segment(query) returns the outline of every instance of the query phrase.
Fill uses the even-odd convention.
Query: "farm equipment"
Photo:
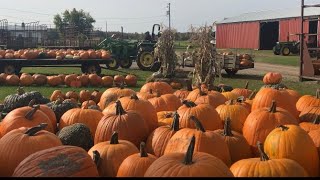
[[[280,55],[287,56],[291,54],[291,53],[294,54],[298,54],[300,50],[300,42],[296,41],[289,41],[287,42],[277,42],[275,46],[273,48],[273,53],[276,55]]]
[[[114,61],[107,65],[109,69],[116,69],[120,67],[125,68],[130,68],[134,60],[140,69],[145,71],[149,70],[153,71],[157,71],[160,67],[155,67],[154,64],[158,64],[155,62],[157,61],[154,57],[154,49],[157,42],[157,38],[159,37],[160,33],[160,24],[154,24],[152,31],[152,36],[151,40],[146,40],[140,41],[134,40],[130,40],[119,38],[120,39],[115,39],[111,37],[108,37],[98,44],[97,48],[109,50],[115,58]],[[155,34],[155,28],[158,28],[158,35]]]

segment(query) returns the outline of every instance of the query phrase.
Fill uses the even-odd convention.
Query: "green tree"
[[[63,31],[65,27],[75,26],[77,31],[83,34],[87,34],[88,30],[92,30],[93,28],[93,23],[95,23],[96,22],[94,18],[88,13],[82,10],[82,9],[78,11],[74,7],[72,11],[66,10],[60,15],[60,14],[55,15],[54,18],[54,23],[57,29],[61,32]]]

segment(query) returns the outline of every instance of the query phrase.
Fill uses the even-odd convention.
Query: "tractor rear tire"
[[[281,48],[281,54],[284,56],[289,56],[291,52],[289,47],[285,46]]]
[[[0,71],[6,74],[11,75],[15,74],[18,75],[20,73],[21,69],[22,68],[18,65],[12,64],[5,64],[3,67],[2,66]]]
[[[112,59],[111,58],[112,62],[106,64],[107,68],[111,70],[115,70],[119,68],[120,66],[120,64],[118,60],[113,58]]]
[[[155,61],[152,52],[148,51],[139,51],[137,56],[137,60],[136,61],[139,68],[144,71],[151,71],[151,68]]]
[[[273,49],[274,56],[275,55],[280,55],[279,49],[277,49],[276,45]]]
[[[225,69],[226,73],[230,76],[234,76],[238,71],[239,70],[229,69]]]
[[[124,59],[120,60],[120,67],[125,69],[129,69],[132,65],[132,60],[130,59]]]

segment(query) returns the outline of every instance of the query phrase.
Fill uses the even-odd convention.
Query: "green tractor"
[[[273,53],[276,55],[280,55],[287,56],[291,54],[291,53],[294,54],[298,54],[300,50],[300,42],[296,41],[289,41],[287,42],[277,42],[275,46],[273,48]]]
[[[134,60],[140,69],[146,71],[156,71],[160,69],[159,63],[154,56],[154,51],[157,41],[157,39],[160,35],[160,24],[154,24],[153,26],[151,38],[143,41],[122,39],[122,38],[115,39],[112,37],[108,37],[99,44],[97,48],[101,49],[105,49],[111,51],[112,56],[114,57],[112,62],[106,66],[112,70],[116,69],[120,67],[125,68],[130,68]],[[156,36],[155,31],[158,27],[158,33]]]

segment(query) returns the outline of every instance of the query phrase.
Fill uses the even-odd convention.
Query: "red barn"
[[[216,40],[217,48],[237,48],[267,50],[271,50],[277,41],[294,41],[299,40],[299,35],[293,35],[301,32],[301,8],[295,9],[274,10],[259,12],[246,13],[236,17],[226,18],[222,21],[216,24]],[[316,8],[309,8],[305,10],[305,16],[312,17],[312,21],[305,21],[304,28],[305,33],[319,34],[320,28],[320,11]],[[319,40],[318,36],[313,36],[318,42],[319,47]]]

